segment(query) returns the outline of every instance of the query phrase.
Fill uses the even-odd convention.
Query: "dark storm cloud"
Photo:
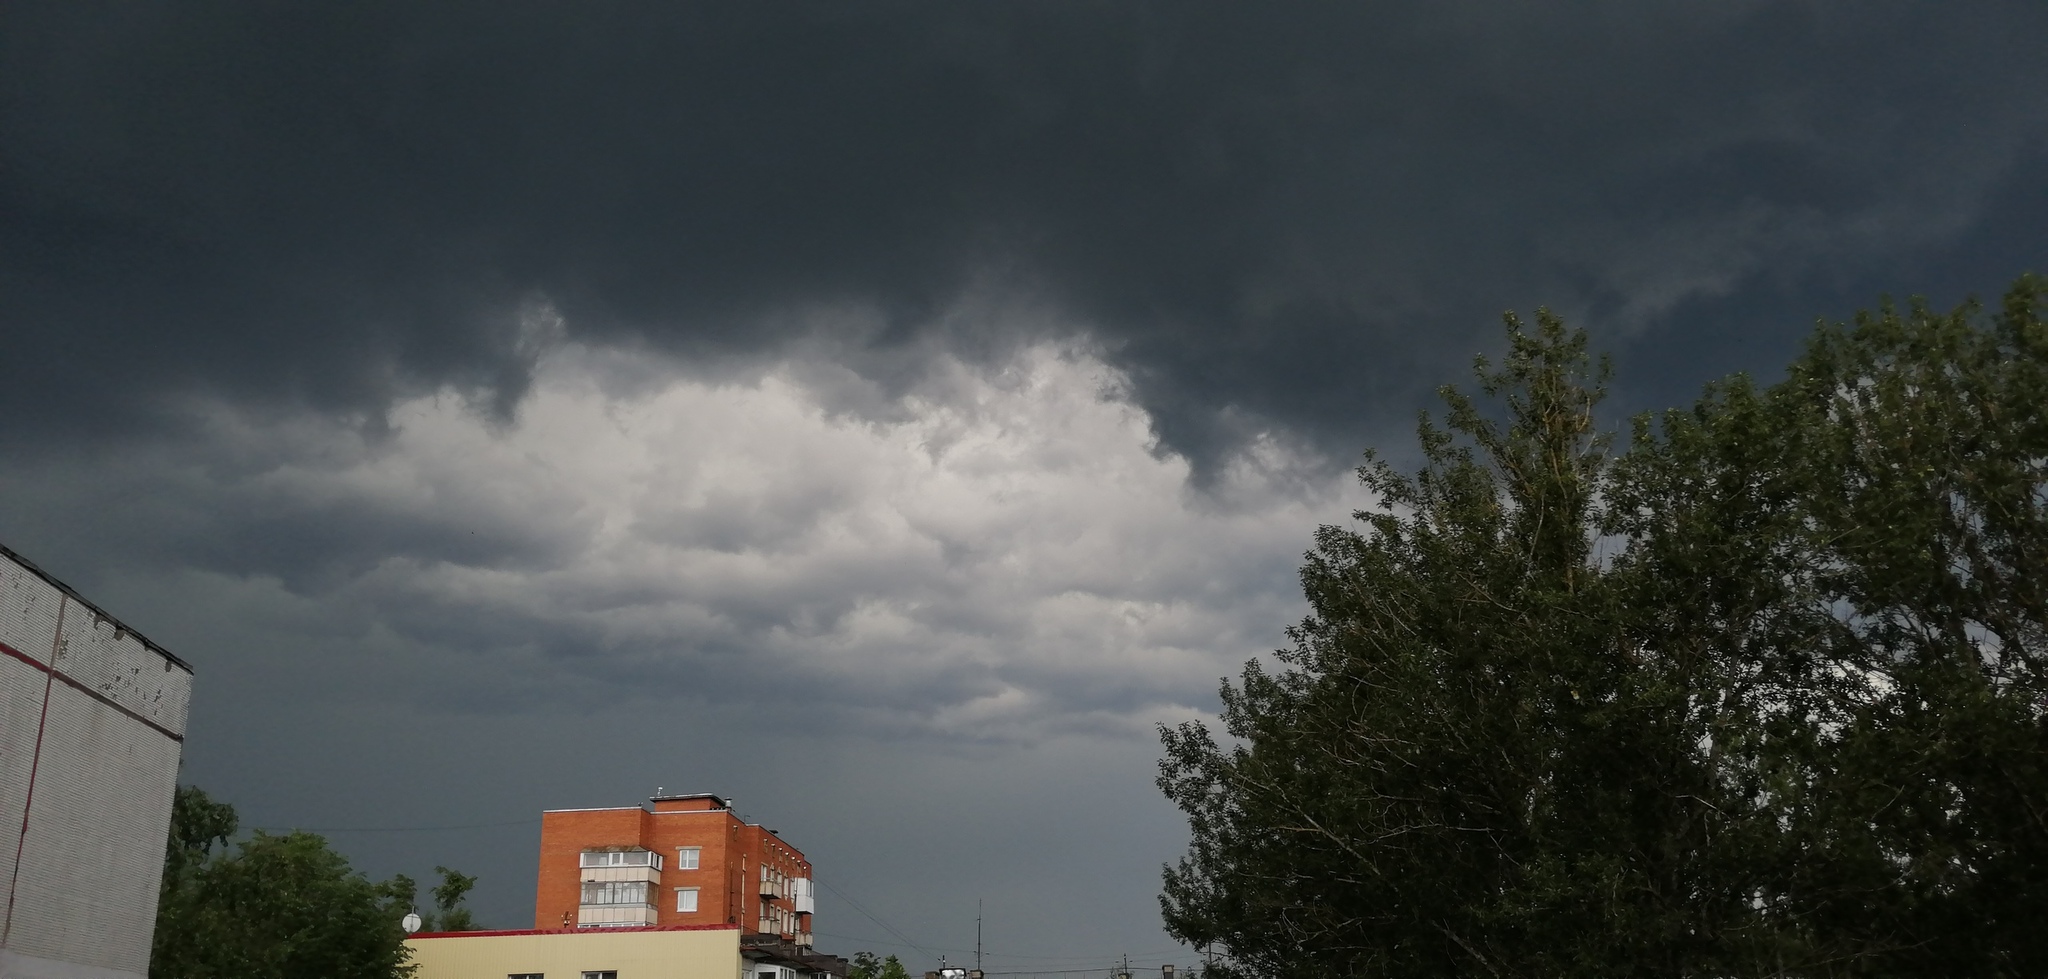
[[[1777,366],[1814,314],[1840,315],[1882,291],[1985,292],[2048,255],[2048,6],[2018,3],[843,4],[65,3],[0,3],[0,535],[201,668],[185,772],[265,826],[429,828],[515,820],[546,806],[628,805],[659,784],[734,793],[805,846],[827,879],[935,948],[968,946],[965,895],[987,895],[999,971],[1094,966],[1115,952],[1163,949],[1152,890],[1182,824],[1154,792],[1150,725],[1209,713],[1217,677],[1279,642],[1302,609],[1292,570],[1314,527],[1365,503],[1335,470],[1493,342],[1499,309],[1551,303],[1621,348],[1627,407],[1683,402],[1707,375]],[[340,835],[356,864],[378,875],[448,864],[484,874],[477,903],[493,926],[531,920],[534,841],[526,828]],[[878,932],[828,900],[821,946],[850,953]]]
[[[1007,342],[935,314],[977,284],[1055,305],[1107,343],[1171,446],[1206,460],[1243,433],[1277,421],[1352,452],[1362,419],[1401,409],[1488,339],[1496,310],[1547,301],[1622,330],[1701,329],[1700,304],[1767,294],[1803,323],[1817,298],[1928,287],[1900,268],[1962,249],[1985,260],[1964,285],[1988,290],[2042,254],[2038,223],[2010,222],[1988,243],[1984,223],[2039,183],[2048,88],[2048,9],[2038,5],[1596,4],[1540,9],[1482,3],[1273,7],[1208,5],[159,5],[9,4],[0,61],[0,308],[12,353],[0,363],[0,409],[15,440],[52,427],[86,434],[139,424],[167,393],[199,391],[376,417],[394,394],[448,384],[515,404],[530,376],[519,311],[552,302],[578,337],[645,340],[710,365],[766,354],[805,332],[806,304],[855,303],[880,311],[870,364],[931,329],[962,350]]]

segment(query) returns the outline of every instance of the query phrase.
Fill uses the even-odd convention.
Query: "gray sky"
[[[482,877],[475,904],[493,926],[530,922],[538,809],[636,803],[656,789],[721,792],[807,850],[821,877],[820,947],[902,953],[915,969],[972,947],[975,899],[986,900],[991,971],[1190,961],[1157,927],[1157,869],[1182,846],[1183,827],[1153,788],[1154,726],[1212,712],[1217,679],[1277,644],[1302,611],[1293,572],[1314,528],[1366,503],[1345,472],[1367,445],[1404,457],[1415,412],[1498,341],[1501,309],[1557,308],[1618,357],[1618,413],[1683,403],[1723,372],[1776,373],[1816,317],[1840,318],[1888,293],[1950,304],[2048,266],[2048,9],[2038,3],[1398,4],[515,4],[181,5],[61,2],[0,7],[0,537],[199,667],[185,773],[262,826],[320,828],[372,875],[454,865]]]

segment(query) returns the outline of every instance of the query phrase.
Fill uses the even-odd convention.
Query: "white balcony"
[[[620,866],[618,867],[585,867],[580,870],[580,880],[587,883],[604,882],[645,882],[658,885],[661,879],[661,871],[651,866]]]
[[[584,905],[579,907],[578,927],[626,927],[656,924],[657,910],[651,905]]]
[[[649,867],[659,870],[663,865],[663,855],[646,849],[637,848],[589,850],[581,851],[579,865],[583,868],[597,868],[630,866]]]
[[[793,878],[789,881],[791,889],[792,910],[799,913],[815,913],[815,883],[809,878]]]

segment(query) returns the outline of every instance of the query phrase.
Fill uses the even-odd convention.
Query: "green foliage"
[[[477,878],[437,865],[435,869],[442,882],[429,890],[433,906],[417,912],[421,915],[421,933],[481,930],[470,910],[462,905],[464,898],[474,888]],[[404,905],[418,910],[417,883],[407,875],[399,874],[385,885]]]
[[[910,979],[908,970],[895,955],[890,955],[883,959],[878,959],[873,953],[864,951],[855,953],[848,971],[848,979]]]
[[[231,845],[238,823],[232,806],[213,801],[197,787],[180,786],[175,799],[150,968],[151,979],[408,979],[414,972],[403,944],[402,917],[415,906],[415,884],[403,875],[375,883],[356,872],[317,835],[298,832],[279,836],[261,832]],[[443,882],[433,890],[435,923],[448,930],[474,927],[461,901],[476,879],[438,866]]]
[[[1847,327],[1823,326],[1783,383],[1761,391],[1740,377],[1714,386],[1693,409],[1638,421],[1629,450],[1615,458],[1593,418],[1606,372],[1590,364],[1584,339],[1544,313],[1533,332],[1509,318],[1509,358],[1496,370],[1480,364],[1481,387],[1501,414],[1448,389],[1447,430],[1422,423],[1423,468],[1411,476],[1371,463],[1359,474],[1379,500],[1357,529],[1322,528],[1301,575],[1312,614],[1292,631],[1277,674],[1253,663],[1223,692],[1225,744],[1198,723],[1165,730],[1160,786],[1190,818],[1191,850],[1166,876],[1162,908],[1176,937],[1229,951],[1222,972],[1253,976],[2048,975],[2048,950],[2034,925],[2048,909],[2048,692],[2041,668],[2048,620],[2048,286],[2025,278],[1996,317],[1885,307]]]
[[[238,818],[231,805],[215,802],[196,786],[181,786],[176,789],[166,857],[165,882],[179,879],[188,870],[204,862],[216,847],[225,847],[238,829]]]

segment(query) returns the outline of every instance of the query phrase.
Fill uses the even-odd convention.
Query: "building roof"
[[[650,801],[654,802],[710,799],[716,808],[730,808],[727,800],[713,793],[703,793],[659,794],[652,797]]]
[[[715,924],[667,925],[604,928],[534,929],[485,930],[446,932],[424,932],[405,935],[407,940],[473,937],[496,937],[522,935],[597,935],[620,933],[644,932],[739,930],[739,925],[730,923],[713,923]]]
[[[0,543],[0,554],[29,571],[76,602],[86,607],[100,619],[111,623],[119,630],[135,638],[140,644],[191,674],[195,672],[191,665],[146,637],[83,596],[71,587],[42,569],[33,562]]]

